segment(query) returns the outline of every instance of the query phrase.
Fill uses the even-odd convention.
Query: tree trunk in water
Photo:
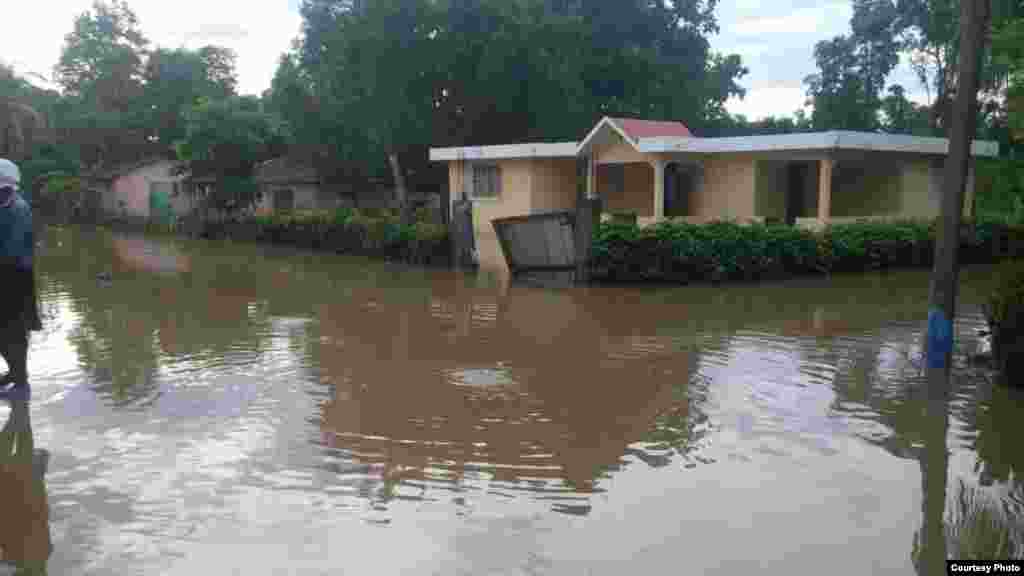
[[[406,225],[411,221],[407,190],[404,175],[402,171],[397,153],[391,152],[388,156],[389,163],[392,171],[395,188],[395,198],[399,206],[401,222]]]

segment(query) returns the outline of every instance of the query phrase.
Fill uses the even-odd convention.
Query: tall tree
[[[336,167],[366,156],[369,174],[388,167],[396,184],[408,173],[417,181],[436,172],[427,161],[428,145],[478,145],[514,141],[564,140],[577,137],[604,114],[678,119],[700,128],[711,118],[724,115],[724,101],[743,92],[735,81],[745,72],[738,57],[713,55],[705,38],[717,30],[713,11],[716,0],[682,0],[672,3],[613,3],[578,0],[392,0],[370,3],[338,0],[304,0],[304,33],[294,56],[282,62],[269,100],[315,111],[311,124],[331,125],[331,134],[344,134],[343,142],[310,129],[296,131]]]
[[[222,99],[234,95],[237,81],[234,65],[236,56],[230,49],[213,46],[208,46],[196,51],[181,49],[171,50],[159,48],[153,51],[146,62],[142,100],[146,108],[145,115],[149,139],[168,149],[185,135],[185,115],[201,98]]]
[[[829,40],[818,42],[814,50],[818,73],[807,77],[804,81],[808,87],[809,103],[813,105],[812,122],[816,129],[874,130],[878,127],[878,110],[880,105],[871,80],[873,74],[858,56],[858,43],[853,37],[840,36]]]
[[[75,19],[73,30],[66,36],[60,59],[55,69],[57,79],[76,112],[68,118],[74,129],[72,133],[82,148],[88,162],[117,161],[135,156],[146,143],[145,132],[142,128],[140,104],[143,91],[143,64],[148,42],[139,29],[137,17],[123,1],[113,0],[109,3],[99,1]]]

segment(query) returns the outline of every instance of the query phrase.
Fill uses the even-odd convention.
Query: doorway
[[[802,163],[790,163],[787,168],[787,189],[785,207],[785,218],[786,224],[791,226],[795,225],[797,218],[806,217],[806,188],[808,180],[809,164],[800,162]]]

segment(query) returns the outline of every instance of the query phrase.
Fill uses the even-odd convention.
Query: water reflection
[[[692,573],[736,573],[755,566],[770,572],[810,572],[827,563],[841,573],[910,573],[921,556],[955,555],[980,525],[998,525],[1004,547],[1020,541],[1012,520],[1021,517],[1021,452],[1011,442],[1023,432],[1020,394],[990,385],[987,373],[962,361],[982,323],[975,304],[987,273],[966,271],[956,361],[948,399],[933,407],[919,374],[928,274],[915,272],[811,279],[757,286],[538,288],[493,278],[240,244],[167,240],[190,264],[169,276],[118,261],[115,237],[98,231],[50,230],[40,264],[45,331],[33,340],[32,369],[37,402],[36,432],[60,451],[48,482],[58,538],[55,559],[64,573],[107,573],[272,572],[323,573],[329,565],[369,573],[660,573],[678,569],[682,553]]]
[[[670,338],[654,336],[654,317],[638,318],[627,327],[608,308],[564,292],[551,292],[514,286],[506,299],[453,284],[435,288],[429,306],[401,305],[375,306],[357,295],[347,303],[325,304],[318,313],[314,359],[322,379],[332,385],[333,393],[323,410],[324,443],[350,466],[358,462],[378,467],[383,483],[415,482],[432,489],[460,490],[468,483],[484,490],[527,491],[544,495],[556,510],[579,515],[590,509],[578,496],[598,491],[598,480],[628,464],[629,457],[656,467],[669,463],[666,453],[686,454],[695,448],[701,434],[700,384],[695,381],[694,351]]]
[[[8,404],[10,409],[4,426],[0,431],[0,509],[2,516],[0,523],[0,574],[6,574],[4,565],[14,570],[14,574],[27,576],[45,575],[48,560],[52,551],[49,518],[49,508],[44,480],[50,454],[45,450],[36,450],[30,420],[29,405],[26,400],[0,400],[0,404]]]

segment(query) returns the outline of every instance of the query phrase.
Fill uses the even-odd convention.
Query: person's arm
[[[34,241],[33,227],[31,209],[23,202],[16,219],[18,228],[15,233],[15,237],[12,239],[16,244],[15,248],[16,264],[18,268],[24,270],[31,269],[33,265]]]

